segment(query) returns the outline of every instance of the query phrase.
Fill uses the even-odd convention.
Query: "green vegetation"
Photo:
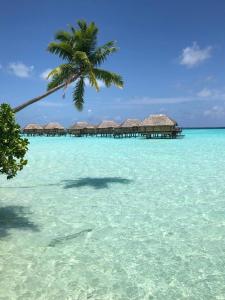
[[[110,55],[118,50],[114,41],[108,42],[102,46],[98,47],[97,44],[97,39],[98,29],[94,23],[87,24],[85,21],[78,21],[78,27],[77,29],[70,25],[70,31],[58,31],[55,36],[55,41],[50,43],[47,48],[49,52],[58,56],[65,62],[50,72],[49,77],[51,80],[48,85],[48,89],[46,93],[30,100],[20,105],[14,109],[15,113],[34,103],[44,98],[58,90],[66,87],[75,81],[75,86],[73,89],[73,100],[75,105],[78,110],[82,110],[84,102],[84,97],[85,79],[89,80],[91,86],[95,88],[98,92],[99,89],[98,80],[102,80],[107,87],[113,85],[122,89],[123,86],[123,81],[121,76],[115,73],[99,68],[99,67],[107,58]]]
[[[11,179],[16,175],[18,171],[22,170],[25,165],[27,164],[27,160],[24,159],[24,157],[28,148],[29,143],[27,139],[23,139],[20,135],[20,126],[16,122],[14,113],[10,105],[4,103],[0,105],[0,173],[6,174],[7,179]]]

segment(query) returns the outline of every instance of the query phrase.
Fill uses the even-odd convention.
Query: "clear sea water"
[[[155,299],[160,300],[193,299],[199,300],[225,299],[225,130],[185,130],[185,138],[174,140],[147,140],[139,138],[127,139],[100,138],[40,137],[31,138],[28,156],[29,164],[16,178],[10,181],[0,176],[0,299],[41,300],[91,299],[98,300]]]

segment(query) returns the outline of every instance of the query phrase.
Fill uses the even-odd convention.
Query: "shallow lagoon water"
[[[225,299],[225,130],[186,130],[184,139],[170,140],[121,139],[105,138],[36,137],[30,139],[29,164],[16,178],[10,181],[0,176],[0,299],[42,300],[91,299],[97,300],[156,299],[193,299],[200,300]]]

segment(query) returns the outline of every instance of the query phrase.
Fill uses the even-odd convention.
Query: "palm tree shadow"
[[[87,177],[83,178],[80,178],[76,180],[66,180],[62,181],[65,183],[64,189],[77,188],[87,187],[86,186],[92,187],[95,189],[106,189],[110,187],[110,184],[115,183],[124,184],[128,184],[132,182],[133,181],[125,178],[117,177],[102,177],[98,178]]]
[[[10,189],[8,190],[15,189],[30,189],[42,187],[47,187],[51,186],[56,187],[54,186],[59,186],[59,184],[57,183],[50,183],[48,184],[41,184],[33,186],[1,186],[0,189]]]
[[[0,207],[0,238],[6,237],[9,233],[10,229],[29,230],[35,231],[39,231],[38,226],[36,225],[31,221],[29,219],[26,215],[29,213],[26,208],[27,207],[21,206],[7,206],[3,207]]]

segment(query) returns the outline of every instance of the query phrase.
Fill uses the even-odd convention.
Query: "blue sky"
[[[83,112],[76,111],[72,103],[70,87],[66,93],[66,99],[62,98],[62,90],[42,101],[18,113],[17,118],[21,125],[31,122],[36,122],[44,124],[50,121],[58,121],[67,126],[77,121],[86,120],[96,123],[103,119],[113,119],[119,122],[128,117],[137,118],[144,118],[150,114],[165,113],[176,119],[181,126],[225,126],[225,2],[221,0],[172,0],[168,1],[158,0],[119,0],[67,0],[61,1],[9,0],[1,3],[0,18],[1,47],[0,54],[0,102],[8,102],[13,106],[40,94],[45,91],[47,83],[42,77],[44,72],[57,66],[60,60],[46,51],[48,43],[53,40],[55,32],[60,29],[67,29],[67,24],[75,24],[78,19],[83,19],[95,22],[99,28],[99,44],[112,40],[117,40],[120,51],[112,56],[104,67],[121,74],[126,82],[123,90],[112,88],[108,89],[104,87],[97,93],[87,86],[85,96],[85,106]]]

